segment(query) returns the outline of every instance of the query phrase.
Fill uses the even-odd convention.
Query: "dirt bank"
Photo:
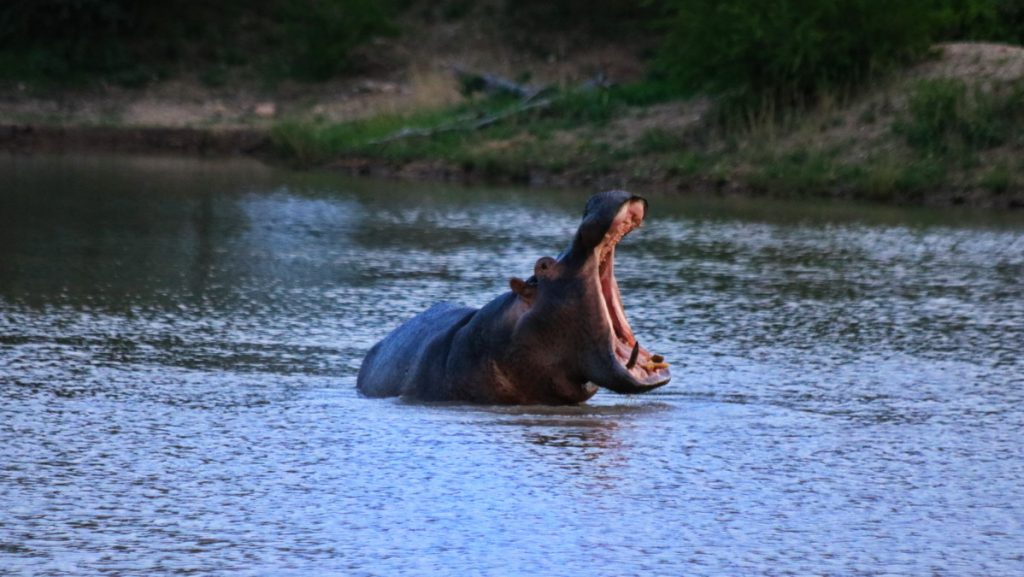
[[[268,151],[269,141],[266,131],[242,128],[134,127],[130,126],[118,127],[22,125],[0,125],[0,151],[38,151],[53,152],[76,151],[110,151],[140,153],[177,153],[201,155],[227,155],[254,154]]]
[[[781,122],[756,122],[739,132],[725,133],[712,119],[713,103],[704,98],[622,108],[607,122],[550,130],[527,124],[468,135],[456,150],[425,146],[400,156],[387,146],[334,150],[314,165],[347,173],[408,179],[485,182],[593,188],[626,187],[715,194],[848,197],[889,203],[1024,208],[1024,124],[1014,108],[992,109],[991,94],[1019,98],[1024,92],[1024,48],[996,44],[956,43],[937,46],[934,58],[855,94]],[[556,54],[513,57],[479,32],[441,28],[408,35],[402,43],[379,47],[377,73],[313,86],[284,84],[271,91],[250,82],[212,88],[185,77],[135,91],[110,87],[58,93],[37,93],[20,86],[0,90],[0,151],[94,150],[219,155],[258,155],[287,162],[287,147],[273,139],[274,128],[285,122],[344,133],[347,123],[449,107],[462,101],[451,67],[501,71],[510,77],[525,71],[537,72],[532,83],[573,85],[597,71],[614,74],[613,80],[635,80],[643,70],[634,50],[599,46]],[[924,145],[906,136],[914,127],[914,102],[922,96],[949,100],[963,117],[948,126],[941,123],[926,137],[950,142]],[[963,132],[974,128],[1006,133],[979,148],[965,149]],[[983,100],[990,109],[965,110]]]

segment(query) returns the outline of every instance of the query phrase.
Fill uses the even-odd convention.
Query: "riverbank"
[[[241,128],[144,127],[114,126],[59,126],[24,124],[0,125],[0,150],[18,152],[104,151],[151,153],[177,153],[197,155],[249,155],[267,151],[270,144],[269,134],[264,130]]]
[[[678,192],[789,197],[841,197],[887,203],[1009,208],[1024,208],[1024,48],[997,44],[957,43],[937,46],[933,58],[856,94],[827,99],[802,114],[781,115],[766,105],[763,114],[723,119],[714,102],[704,98],[665,101],[644,92],[638,63],[620,49],[602,58],[584,52],[553,63],[504,60],[503,74],[526,67],[542,71],[534,84],[554,87],[530,104],[505,97],[463,96],[450,67],[456,56],[433,68],[414,58],[401,73],[334,81],[314,87],[288,85],[260,91],[247,86],[217,89],[178,81],[141,90],[103,89],[73,94],[30,93],[16,87],[0,97],[0,149],[23,151],[83,149],[200,154],[257,154],[273,162],[395,178],[599,188],[620,187]],[[580,89],[588,72],[612,70],[619,86]],[[472,61],[479,70],[503,59],[493,56]]]

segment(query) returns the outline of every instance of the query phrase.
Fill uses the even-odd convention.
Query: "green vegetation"
[[[904,137],[909,145],[925,153],[940,155],[957,155],[968,158],[985,150],[1006,144],[1012,139],[1020,139],[1020,128],[1024,121],[1024,83],[1018,82],[1008,86],[982,88],[969,86],[961,80],[942,79],[923,81],[913,87],[908,100],[909,116],[894,125],[895,130]]]
[[[508,97],[494,97],[475,100],[456,106],[404,115],[381,115],[367,119],[337,124],[296,121],[285,121],[277,125],[270,135],[278,152],[301,165],[313,165],[341,155],[372,157],[396,162],[420,159],[439,161],[471,170],[479,168],[488,175],[498,178],[524,177],[530,169],[558,170],[576,154],[584,151],[592,158],[614,154],[614,149],[600,143],[590,143],[574,138],[572,142],[556,142],[557,135],[584,126],[595,128],[605,125],[625,104],[619,90],[593,90],[557,93],[532,106]]]
[[[1013,163],[1024,143],[1024,82],[982,90],[952,79],[908,82],[905,103],[885,114],[872,105],[870,122],[886,127],[878,136],[885,149],[850,152],[846,136],[825,145],[813,141],[824,126],[842,130],[844,121],[835,110],[758,125],[743,132],[704,124],[692,136],[658,124],[625,138],[618,133],[618,123],[645,108],[628,104],[636,87],[551,94],[551,105],[527,110],[520,101],[506,97],[473,100],[462,105],[402,116],[383,116],[340,124],[283,122],[272,135],[279,152],[299,164],[314,165],[339,157],[374,159],[397,167],[411,161],[429,161],[446,170],[454,169],[496,180],[521,181],[567,174],[595,178],[605,174],[628,174],[633,181],[677,182],[681,185],[715,189],[720,182],[740,182],[749,191],[778,196],[818,196],[825,194],[892,202],[919,202],[936,189],[977,190],[999,195],[1019,187],[1022,165]],[[979,158],[994,153],[1006,158],[989,163]],[[477,125],[488,118],[501,120]]]
[[[985,189],[996,195],[1000,195],[1005,193],[1013,187],[1015,183],[1015,174],[1006,162],[997,164],[983,174],[980,181],[980,185]]]
[[[822,151],[800,145],[788,149],[774,150],[766,147],[754,152],[718,155],[713,166],[697,166],[695,174],[709,176],[717,174],[734,175],[754,191],[770,196],[807,197],[830,195],[886,202],[919,202],[925,194],[938,188],[947,176],[946,167],[935,159],[914,157],[896,159],[882,155],[873,155],[858,161],[845,160],[838,150]]]
[[[334,124],[291,119],[279,122],[270,136],[279,153],[303,166],[314,165],[341,155],[359,155],[397,161],[420,159],[438,160],[461,165],[490,164],[514,165],[527,164],[518,173],[531,167],[555,168],[580,154],[591,160],[611,161],[627,152],[608,143],[586,137],[588,133],[596,133],[630,109],[667,99],[663,88],[654,82],[608,88],[556,90],[525,104],[509,95],[481,98],[446,108],[424,110],[406,115],[385,114],[361,120]],[[669,142],[657,143],[658,138],[679,142],[676,138],[656,130],[647,136],[647,147],[669,146]],[[572,133],[571,142],[555,142],[558,135],[567,136]],[[397,137],[403,131],[416,134]],[[478,128],[478,124],[487,119],[486,125]]]
[[[741,177],[754,188],[769,194],[794,195],[820,195],[824,191],[873,200],[918,202],[934,190],[953,188],[955,197],[969,191],[986,191],[992,194],[1003,194],[1019,185],[1022,165],[1014,165],[1009,159],[1019,158],[1024,144],[1024,80],[1001,84],[971,85],[956,79],[932,79],[908,83],[905,108],[885,120],[896,141],[881,140],[888,148],[863,155],[843,154],[842,148],[824,150],[800,143],[800,138],[785,144],[769,138],[751,152],[723,154],[717,162],[746,171]],[[790,129],[790,137],[799,130]]]
[[[665,33],[658,60],[659,70],[682,94],[706,91],[723,96],[731,104],[747,108],[769,106],[779,109],[811,103],[824,93],[848,91],[870,76],[923,56],[933,41],[939,17],[932,0],[766,0],[758,2],[739,0],[669,0]]]
[[[1024,43],[1024,3],[1019,0],[949,0],[938,4],[940,8],[939,13],[942,20],[941,38],[948,39],[982,40],[1020,44]]]
[[[664,16],[658,23],[662,35],[655,62],[655,73],[679,95],[707,93],[717,95],[724,120],[744,120],[752,115],[782,114],[789,109],[816,106],[820,100],[857,91],[869,79],[925,57],[934,42],[964,39],[1024,43],[1024,3],[1019,0],[844,0],[765,0],[757,3],[740,0],[664,0]]]
[[[211,83],[223,82],[225,68],[244,65],[252,66],[267,76],[320,80],[346,70],[351,64],[347,56],[355,46],[377,35],[393,32],[391,3],[372,0],[228,0],[204,3],[187,0],[168,0],[164,2],[139,2],[132,0],[35,0],[8,2],[0,10],[0,79],[15,79],[41,83],[82,83],[96,78],[134,87],[180,72],[183,67],[196,66]]]
[[[485,3],[457,0],[430,3],[407,0],[227,0],[206,3],[183,0],[149,3],[130,0],[37,0],[7,2],[0,10],[0,78],[71,82],[100,78],[134,86],[188,69],[199,68],[201,77],[214,86],[225,81],[226,70],[248,65],[265,76],[323,80],[352,69],[351,51],[373,37],[399,32],[393,21],[402,13],[450,20],[473,15],[501,22],[498,27],[513,43],[528,50],[541,49],[539,37],[555,34],[561,42],[586,43],[608,35],[653,38],[654,79],[660,90],[678,97],[706,90],[747,106],[770,106],[779,111],[791,105],[812,103],[823,93],[846,93],[870,76],[923,56],[932,42],[951,39],[981,39],[1017,42],[1024,40],[1024,4],[1018,0],[788,0],[676,0],[588,2],[584,0],[501,0]]]
[[[285,53],[293,75],[301,79],[312,80],[324,80],[346,70],[350,65],[348,55],[353,49],[374,36],[395,32],[387,2],[376,0],[323,0],[315,1],[285,0],[278,9],[282,18]]]
[[[518,43],[530,44],[529,37],[538,31],[560,34],[567,32],[578,32],[580,37],[630,34],[628,35],[644,34],[660,12],[662,3],[653,1],[638,2],[634,0],[604,0],[597,2],[590,0],[509,0],[503,3],[501,17],[509,24],[503,28]]]
[[[367,41],[414,27],[477,18],[465,31],[478,38],[490,31],[502,47],[554,63],[563,49],[613,37],[640,55],[648,73],[642,80],[612,87],[568,88],[568,80],[528,99],[470,96],[454,106],[424,105],[354,121],[332,123],[306,105],[276,107],[288,115],[271,129],[271,139],[278,154],[302,166],[321,165],[344,156],[396,167],[415,162],[494,179],[517,180],[563,176],[576,184],[607,178],[715,190],[737,187],[769,195],[835,195],[884,200],[918,201],[937,188],[956,196],[970,190],[1009,197],[1024,187],[1024,82],[991,71],[1001,66],[996,58],[987,59],[986,81],[976,81],[971,72],[926,73],[916,81],[892,73],[929,58],[936,42],[965,39],[1024,42],[1024,3],[1020,0],[673,0],[588,2],[584,0],[446,0],[431,3],[412,0],[225,0],[211,4],[180,0],[151,4],[122,0],[37,0],[13,2],[0,9],[0,81],[27,81],[31,84],[104,82],[134,87],[187,71],[209,87],[232,85],[242,69],[249,79],[270,85],[285,78],[316,82],[352,72]],[[455,94],[447,84],[437,94]],[[449,97],[417,102],[451,102]],[[517,81],[528,82],[529,69]]]

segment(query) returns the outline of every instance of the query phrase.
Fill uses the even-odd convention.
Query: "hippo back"
[[[445,382],[445,364],[455,333],[471,319],[476,309],[446,302],[435,305],[401,325],[370,349],[361,365],[357,379],[357,390],[370,397],[405,396],[422,400],[446,400],[449,383]]]

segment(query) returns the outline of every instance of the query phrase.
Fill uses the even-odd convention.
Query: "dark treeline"
[[[655,70],[673,87],[681,92],[702,90],[734,98],[742,102],[785,106],[812,100],[824,93],[843,92],[855,87],[869,76],[923,57],[935,42],[967,39],[1019,43],[1024,41],[1024,0],[759,0],[667,0],[659,24],[663,35]]]
[[[133,0],[4,0],[0,7],[0,79],[72,82],[99,78],[127,85],[143,84],[198,63],[214,83],[218,71],[246,65],[268,76],[320,81],[353,70],[352,50],[375,36],[402,33],[396,21],[402,14],[433,13],[452,20],[474,13],[480,17],[506,20],[510,31],[526,31],[512,38],[526,43],[532,31],[570,31],[604,38],[627,35],[653,36],[657,45],[651,53],[652,80],[676,95],[705,90],[746,100],[753,98],[783,103],[812,99],[823,91],[841,91],[856,85],[869,75],[920,57],[937,41],[966,39],[1024,43],[1024,0],[651,0],[646,2],[565,0],[496,0],[492,3],[455,0],[431,4],[429,9],[412,0],[166,0],[152,3]]]
[[[182,0],[143,2],[135,0],[4,0],[0,7],[0,75],[11,78],[73,82],[100,77],[127,85],[143,84],[177,72],[176,66],[194,64],[218,67],[254,65],[267,74],[286,76],[307,80],[323,80],[350,69],[349,50],[373,37],[394,32],[395,6],[381,0]]]

